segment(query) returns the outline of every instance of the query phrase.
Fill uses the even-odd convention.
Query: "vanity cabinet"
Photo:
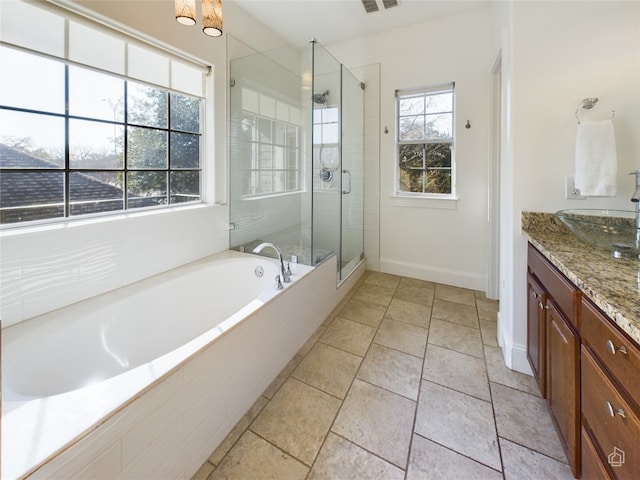
[[[529,243],[527,280],[528,326],[527,356],[545,399],[574,476],[585,479],[640,480],[640,351],[640,347],[625,333],[536,249]]]
[[[528,339],[528,357],[534,374],[537,372],[541,393],[546,400],[551,416],[574,476],[578,479],[580,472],[580,340],[577,330],[580,291],[540,253],[533,246],[529,245],[528,256],[528,333],[533,336]],[[534,300],[538,301],[537,309],[533,305]]]
[[[600,310],[587,299],[582,299],[581,330],[582,410],[583,436],[590,438],[592,452],[582,459],[583,467],[596,469],[607,472],[603,478],[624,479],[640,479],[640,457],[638,443],[640,439],[640,409],[638,403],[640,399],[640,350],[635,343],[613,324],[608,319]]]
[[[532,274],[528,272],[527,279],[527,288],[528,292],[527,301],[528,316],[527,357],[543,398],[546,398],[546,344],[545,340],[546,336],[545,309],[546,297],[543,289]]]

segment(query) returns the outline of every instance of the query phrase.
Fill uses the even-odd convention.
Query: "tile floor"
[[[199,470],[192,480],[326,479],[331,480],[354,479],[409,480],[428,479],[572,479],[571,473],[542,398],[532,378],[506,368],[495,339],[497,302],[487,300],[481,292],[368,271]]]

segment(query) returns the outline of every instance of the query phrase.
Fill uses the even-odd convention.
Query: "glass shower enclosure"
[[[251,252],[258,243],[267,241],[278,245],[285,258],[314,266],[335,254],[337,258],[337,282],[344,280],[364,258],[364,85],[323,47],[313,40],[302,44],[291,45],[266,52],[252,53],[232,58],[229,68],[230,76],[230,150],[229,154],[230,247]]]

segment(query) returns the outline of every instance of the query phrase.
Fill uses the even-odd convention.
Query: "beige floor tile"
[[[429,331],[429,343],[444,347],[452,350],[482,358],[484,357],[482,342],[479,329],[477,329],[436,319],[432,319]]]
[[[368,301],[352,298],[340,312],[339,316],[351,320],[366,324],[375,327],[379,325],[386,312],[387,308],[382,305]]]
[[[498,302],[493,300],[481,300],[477,299],[476,302],[478,313],[479,318],[493,322],[497,322],[497,317],[499,306]]]
[[[410,286],[417,287],[422,289],[426,289],[435,290],[436,283],[428,281],[413,278],[405,277],[401,277],[400,284],[404,286]]]
[[[570,468],[567,464],[541,454],[517,444],[511,442],[503,438],[499,438],[504,466],[505,480],[537,480],[541,479],[570,480],[574,478]]]
[[[473,396],[486,401],[491,400],[488,380],[484,361],[482,359],[429,344],[427,348],[422,377],[427,380]]]
[[[479,320],[481,332],[483,344],[489,346],[498,347],[497,336],[497,323],[490,321],[481,319]]]
[[[427,339],[427,329],[397,321],[391,320],[385,318],[380,325],[374,339],[374,343],[388,347],[423,358]]]
[[[420,358],[379,345],[373,344],[370,348],[357,375],[360,379],[416,401],[417,401],[421,375],[422,362]]]
[[[494,383],[490,383],[491,388],[498,434],[502,437],[561,461],[566,461],[564,452],[554,428],[544,399],[507,387]]]
[[[375,328],[361,323],[337,317],[331,325],[321,336],[319,341],[362,357],[365,355],[376,332]]]
[[[334,423],[332,430],[365,449],[377,455],[401,468],[405,468],[408,455],[415,407],[415,402],[362,381],[355,379],[353,384]]]
[[[364,282],[395,290],[400,282],[401,277],[391,274],[384,273],[380,272],[370,272]]]
[[[319,339],[326,330],[330,324],[329,322],[326,327],[322,326],[317,329],[309,338],[296,354],[303,357],[306,356],[313,346]]]
[[[382,305],[386,307],[390,302],[394,294],[394,289],[387,288],[369,283],[363,283],[354,294],[353,298],[361,300],[365,300],[371,302]]]
[[[317,343],[300,363],[292,375],[296,379],[313,386],[325,392],[343,399],[359,368],[362,358],[358,356],[322,343]]]
[[[478,318],[478,314],[475,306],[472,306],[435,298],[432,309],[432,318],[435,318],[475,328],[479,328]]]
[[[209,458],[209,461],[214,465],[218,465],[236,442],[257,416],[267,403],[268,399],[261,395],[249,410],[240,420],[219,446],[216,449]]]
[[[213,471],[214,470],[214,466],[208,462],[205,462],[199,469],[191,478],[191,480],[206,480]]]
[[[501,470],[501,465],[491,403],[470,396],[423,380],[416,418],[415,432],[422,436],[454,450],[496,470]]]
[[[251,430],[270,441],[283,450],[306,464],[311,466],[340,407],[340,400],[291,378],[285,383],[271,401],[262,411],[251,426]]]
[[[270,399],[273,397],[280,387],[281,387],[303,358],[300,354],[296,354],[294,357],[285,367],[278,375],[269,386],[263,393],[263,396]]]
[[[476,300],[489,300],[485,293],[486,292],[478,291],[474,291],[474,295],[475,293]]]
[[[533,377],[507,368],[503,359],[502,350],[498,347],[485,346],[484,349],[488,375],[491,382],[497,383],[517,389],[537,396],[541,396],[537,382]]]
[[[426,328],[428,328],[431,316],[431,308],[428,306],[416,303],[406,301],[395,298],[392,300],[386,313],[386,317],[390,319]]]
[[[309,475],[308,480],[404,480],[404,471],[335,434],[330,433]]]
[[[427,439],[414,434],[412,445],[409,465],[407,473],[407,480],[423,480],[427,479],[450,480],[459,480],[463,479],[472,480],[503,480],[501,473]]]
[[[273,480],[304,480],[308,472],[308,467],[250,431],[246,431],[239,441],[229,454],[214,471],[208,480],[245,480],[250,479]]]
[[[435,298],[468,305],[476,307],[476,299],[474,291],[462,288],[441,284],[437,284],[435,291]]]
[[[423,282],[418,280],[406,281],[407,279],[403,278],[400,283],[393,298],[423,305],[432,306],[435,288],[436,287],[428,282]]]

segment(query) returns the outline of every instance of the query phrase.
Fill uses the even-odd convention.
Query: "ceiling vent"
[[[364,7],[367,13],[370,13],[375,12],[379,10],[376,0],[361,0]]]
[[[367,13],[370,13],[374,12],[379,11],[377,0],[361,0],[362,3]],[[382,0],[383,5],[386,10],[393,7],[398,6],[398,0]]]

